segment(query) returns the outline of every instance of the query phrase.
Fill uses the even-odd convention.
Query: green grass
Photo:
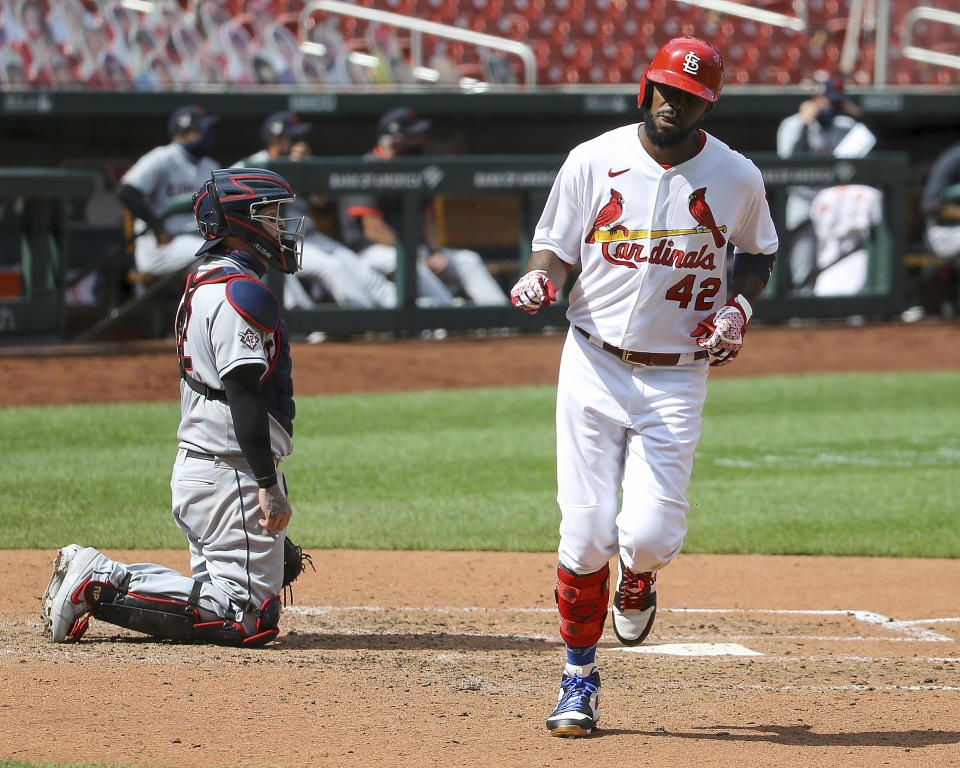
[[[685,551],[960,557],[960,372],[924,374],[779,377],[712,381],[690,493],[691,510]],[[554,390],[548,387],[297,398],[296,453],[284,462],[295,511],[290,535],[307,547],[554,551],[559,517],[555,501],[553,408]],[[0,430],[6,436],[0,483],[0,546],[51,548],[73,541],[104,547],[184,547],[184,540],[169,515],[169,475],[176,444],[177,403],[0,409]]]
[[[9,760],[0,760],[0,768],[108,768],[106,764],[93,764],[89,763],[77,764],[68,764],[48,762],[41,763],[37,763]],[[115,768],[122,768],[119,764]]]
[[[908,375],[841,375],[729,380],[713,383],[705,414],[705,432],[698,452],[690,495],[689,533],[684,550],[688,552],[741,552],[952,557],[960,555],[960,437],[960,372]]]

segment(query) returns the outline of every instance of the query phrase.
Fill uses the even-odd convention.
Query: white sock
[[[567,663],[564,668],[564,670],[569,676],[585,677],[589,677],[597,668],[596,664],[592,664],[581,666],[574,665]]]

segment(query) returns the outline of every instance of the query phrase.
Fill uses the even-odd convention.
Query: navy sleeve
[[[748,271],[758,275],[763,281],[765,285],[770,278],[776,258],[776,254],[763,254],[737,253],[734,258],[733,274],[735,275],[742,271]]]
[[[277,474],[272,452],[267,409],[260,388],[260,367],[255,365],[244,365],[236,367],[223,377],[224,389],[231,412],[238,443],[261,488],[277,484]]]
[[[121,184],[117,192],[117,196],[126,208],[136,217],[144,221],[156,234],[163,230],[163,219],[155,213],[143,192],[134,186],[127,184]]]

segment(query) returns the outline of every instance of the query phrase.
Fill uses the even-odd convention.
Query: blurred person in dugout
[[[857,294],[867,283],[869,255],[864,242],[882,218],[882,193],[875,188],[863,185],[837,185],[824,188],[802,186],[790,187],[787,192],[785,222],[791,244],[789,259],[792,287],[797,293],[822,296]],[[858,158],[867,156],[876,143],[876,137],[862,121],[860,108],[847,97],[842,75],[834,75],[823,84],[819,93],[801,104],[797,112],[781,121],[777,135],[777,154],[783,158],[809,156],[819,157]]]
[[[924,220],[924,243],[934,258],[934,263],[923,268],[920,277],[921,289],[930,296],[934,304],[943,316],[955,316],[960,309],[960,294],[958,290],[960,267],[960,141],[944,149],[936,158],[927,176],[921,197],[920,210]]]
[[[218,118],[209,114],[199,105],[187,105],[176,109],[169,119],[167,127],[170,143],[152,149],[138,159],[121,178],[117,193],[119,199],[135,218],[134,233],[141,232],[134,244],[135,265],[138,272],[158,276],[184,270],[197,260],[197,251],[205,242],[197,227],[193,211],[192,196],[221,165],[209,156],[213,146],[213,126]]]
[[[487,268],[479,254],[471,250],[442,247],[438,237],[434,199],[423,195],[422,242],[417,251],[417,304],[424,306],[450,306],[460,299],[480,305],[507,304],[507,296]],[[402,220],[402,198],[398,193],[378,196],[364,195],[345,196],[340,203],[340,230],[345,243],[382,274],[392,278],[397,268],[397,256]],[[397,157],[417,156],[423,153],[426,134],[432,122],[421,118],[409,107],[397,107],[384,114],[379,120],[377,146],[364,158],[373,161],[389,161]]]
[[[284,304],[287,309],[295,308],[308,309],[316,307],[316,301],[331,300],[339,305],[363,308],[390,308],[396,306],[396,287],[383,275],[342,243],[318,230],[317,221],[329,204],[328,198],[315,194],[303,194],[298,190],[297,200],[288,207],[305,217],[305,237],[303,245],[301,270],[295,275],[286,275],[284,281]],[[291,111],[278,111],[268,116],[261,125],[262,150],[238,161],[233,167],[267,167],[273,159],[303,160],[312,154],[312,148],[306,139],[313,126]],[[315,290],[308,291],[306,285]]]

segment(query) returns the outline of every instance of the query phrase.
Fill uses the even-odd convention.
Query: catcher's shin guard
[[[578,648],[592,646],[600,640],[606,616],[609,597],[609,564],[598,571],[583,576],[572,573],[561,565],[558,569],[558,580],[555,592],[560,616],[560,635],[568,646]]]
[[[199,623],[198,605],[200,589],[200,582],[195,582],[190,596],[186,602],[179,600],[142,595],[128,591],[129,576],[117,587],[98,582],[87,582],[83,588],[83,597],[93,609],[91,615],[102,621],[159,638],[182,641],[191,641],[193,634],[193,627]]]
[[[210,643],[218,645],[260,647],[277,636],[280,611],[280,597],[275,596],[265,601],[258,612],[257,631],[250,636],[245,632],[242,624],[224,619],[202,623],[198,611],[200,584],[196,581],[188,601],[148,596],[126,591],[126,581],[117,588],[101,582],[88,581],[83,586],[83,598],[92,609],[72,635],[77,641],[82,636],[91,617],[158,638],[183,642]]]

